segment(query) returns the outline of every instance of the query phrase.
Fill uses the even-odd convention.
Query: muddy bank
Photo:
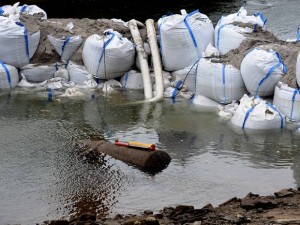
[[[281,81],[286,84],[293,88],[297,87],[296,73],[296,69],[297,57],[300,51],[300,43],[298,42],[290,43],[281,41],[272,33],[268,31],[259,31],[250,34],[244,35],[248,38],[242,42],[239,48],[232,50],[222,57],[221,58],[220,62],[230,64],[239,69],[244,58],[251,50],[257,47],[267,50],[271,49],[280,53],[283,61],[287,67],[288,73],[283,77]]]
[[[144,214],[138,215],[117,215],[113,218],[97,219],[95,215],[91,214],[87,214],[83,215],[78,218],[69,221],[65,220],[49,221],[44,222],[43,224],[58,225],[77,225],[81,224],[88,225],[148,225],[192,224],[196,225],[205,224],[229,224],[251,224],[255,225],[264,224],[284,224],[289,225],[300,224],[300,189],[285,189],[268,196],[261,196],[250,193],[243,199],[233,198],[215,208],[209,204],[200,209],[196,209],[192,206],[187,206],[167,207],[155,214],[151,211],[145,209]]]
[[[90,36],[94,34],[102,35],[104,31],[108,29],[112,29],[118,32],[129,39],[131,39],[131,34],[129,28],[125,24],[121,22],[117,22],[107,19],[90,19],[86,18],[82,19],[75,19],[71,18],[67,19],[54,19],[40,20],[39,16],[22,16],[21,20],[26,26],[29,32],[33,33],[40,30],[41,36],[39,45],[37,50],[31,60],[31,63],[38,64],[49,64],[54,63],[60,61],[60,57],[51,44],[46,35],[50,35],[56,38],[65,38],[69,36],[74,36],[81,35],[84,41],[78,51],[72,56],[71,60],[78,64],[83,65],[82,56],[82,52],[85,40]],[[140,32],[143,39],[145,40],[147,35],[145,28],[140,28]],[[71,29],[69,28],[71,25]]]

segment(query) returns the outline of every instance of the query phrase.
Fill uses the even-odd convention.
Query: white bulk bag
[[[217,109],[219,105],[220,104],[206,97],[201,95],[195,94],[191,99],[190,103],[197,106],[212,108],[216,108]]]
[[[88,78],[89,73],[85,67],[83,66],[78,65],[73,62],[70,61],[68,64],[67,68],[69,75],[69,79],[76,84],[83,84],[84,82],[89,80],[89,76]]]
[[[251,97],[251,98],[246,95],[240,100],[240,104],[236,111],[231,119],[232,124],[244,129],[245,128],[249,129],[262,130],[279,129],[284,127],[285,121],[283,116],[279,110],[274,106],[259,98]]]
[[[186,86],[187,90],[194,92],[195,92],[196,88],[196,77],[197,73],[198,63],[191,66],[187,67],[183,69],[172,72],[172,76],[180,79],[180,80],[184,81],[184,85]]]
[[[13,7],[10,5],[3,5],[5,6],[1,6],[0,9],[0,15],[2,16],[6,16],[10,14]]]
[[[29,64],[30,60],[34,54],[39,44],[40,36],[40,31],[30,35],[27,31],[26,26],[20,23],[16,23],[5,17],[0,17],[0,44],[1,48],[0,55],[0,60],[3,62],[16,67],[19,68],[25,65]]]
[[[264,28],[266,20],[261,13],[255,14],[251,16],[247,16],[247,10],[242,7],[237,13],[231,14],[227,16],[222,16],[216,26],[215,31],[215,47],[219,50],[221,55],[227,54],[230,50],[238,48],[240,45],[246,38],[244,34],[251,33],[255,31],[257,26]],[[234,25],[234,23],[238,23],[249,24],[253,25],[253,27],[239,27],[238,25]]]
[[[299,87],[300,85],[300,52],[297,58],[296,73],[297,83]]]
[[[300,99],[299,88],[292,88],[287,85],[288,84],[282,84],[284,83],[280,82],[276,85],[275,90],[273,104],[287,117],[292,120],[299,121],[300,121]]]
[[[19,79],[18,70],[14,67],[0,62],[0,91],[3,90],[5,90],[14,89],[17,85],[19,81]]]
[[[215,63],[208,59],[202,58],[199,63],[197,71],[196,89],[196,93],[204,96],[214,100],[220,103],[230,103],[234,100],[238,100],[247,92],[243,81],[241,75],[240,71],[231,65],[224,64],[220,63]]]
[[[101,36],[95,34],[89,37],[85,42],[82,54],[83,61],[88,71],[93,75],[101,79],[110,79],[122,76],[131,68],[134,63],[135,57],[135,49],[133,43],[126,38],[124,38],[117,32],[110,30],[103,32],[105,33]]]
[[[28,5],[24,4],[23,6],[19,6],[16,11],[19,13],[25,13],[31,15],[39,14],[40,13],[44,15],[41,18],[41,19],[46,20],[47,18],[47,14],[44,10],[39,7],[35,5]]]
[[[211,21],[206,15],[199,13],[199,11],[195,11],[191,13],[186,15],[172,15],[164,17],[158,20],[159,35],[160,47],[162,58],[164,68],[168,71],[174,71],[182,69],[187,67],[193,64],[201,58],[202,54],[205,50],[209,43],[214,44],[214,30],[213,25]]]
[[[272,50],[267,51],[259,48],[255,48],[255,49],[248,53],[243,60],[241,66],[241,73],[246,87],[249,93],[253,95],[264,96],[269,96],[273,95],[274,91],[276,85],[285,73],[287,72],[286,67],[282,61],[281,57],[279,53]]]
[[[56,38],[50,35],[46,36],[56,51],[61,57],[61,60],[64,61],[68,61],[72,56],[80,47],[83,41],[83,39],[80,35],[71,37],[71,36],[66,37],[62,38]]]
[[[144,89],[143,78],[142,74],[134,70],[132,70],[128,72],[123,76],[121,77],[120,82],[121,83],[123,88],[126,89],[130,89],[139,90]]]
[[[28,82],[42,82],[49,79],[53,78],[55,73],[58,69],[55,64],[47,65],[34,64],[30,64],[25,66],[20,69],[20,74],[23,74]]]

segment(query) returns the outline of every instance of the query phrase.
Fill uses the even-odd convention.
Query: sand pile
[[[50,41],[47,39],[47,35],[50,35],[56,38],[64,38],[62,37],[81,35],[85,41],[90,35],[97,34],[101,35],[104,31],[108,29],[112,29],[120,33],[125,37],[131,39],[131,34],[129,28],[125,26],[122,22],[115,22],[111,20],[107,19],[96,19],[98,20],[83,18],[85,19],[50,19],[42,21],[39,17],[29,16],[22,16],[21,20],[27,27],[29,34],[40,30],[41,34],[40,43],[37,50],[35,54],[31,60],[31,63],[38,63],[47,64],[56,62],[60,60],[59,56],[55,50],[51,45]],[[83,43],[79,50],[72,56],[71,60],[83,66],[82,57],[82,53],[84,42]],[[145,28],[140,28],[140,32],[143,39],[145,39],[147,34]],[[74,26],[71,30],[67,26],[72,22]]]
[[[266,50],[270,50],[271,49],[280,53],[281,57],[288,69],[288,73],[283,77],[281,81],[286,84],[295,89],[297,85],[296,78],[296,69],[297,57],[300,51],[300,43],[289,43],[281,41],[275,37],[273,33],[266,31],[259,31],[246,35],[247,39],[242,42],[239,48],[232,50],[225,55],[221,57],[220,62],[222,63],[226,63],[230,64],[239,69],[244,58],[247,54],[250,51],[254,48],[259,47]]]

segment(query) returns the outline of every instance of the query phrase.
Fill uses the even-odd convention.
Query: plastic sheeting
[[[119,33],[111,30],[108,30],[101,36],[95,34],[89,37],[85,42],[82,55],[83,61],[88,71],[93,75],[101,79],[110,79],[119,77],[125,74],[131,68],[134,63],[135,59],[135,49],[133,43],[128,40],[127,38],[123,38]]]
[[[25,65],[29,64],[30,60],[34,54],[39,44],[40,36],[40,31],[30,35],[27,31],[26,26],[20,23],[16,23],[9,19],[5,17],[0,17],[0,44],[1,48],[0,55],[0,61],[13,66],[20,68]]]
[[[279,82],[277,86],[276,84],[275,90],[273,104],[287,117],[292,120],[299,121],[300,121],[300,97],[299,88],[292,88],[287,85],[282,83],[283,82]]]
[[[230,103],[234,100],[238,100],[247,92],[243,81],[241,75],[240,71],[231,65],[222,64],[220,63],[214,63],[210,61],[212,60],[206,59],[201,59],[199,63],[197,71],[196,92],[197,93],[204,96],[214,100],[220,103]]]
[[[251,98],[246,95],[245,94],[241,100],[240,99],[240,104],[233,116],[231,120],[232,124],[233,124],[241,128],[260,130],[264,130],[279,129],[284,127],[285,121],[284,117],[281,113],[276,107],[265,101],[260,98],[251,97]]]
[[[23,74],[28,82],[42,82],[46,80],[48,80],[54,77],[55,72],[59,69],[58,68],[55,64],[49,65],[31,64],[25,66],[20,69],[20,74]]]
[[[160,47],[164,69],[168,71],[176,71],[190,66],[200,59],[202,55],[209,43],[214,44],[214,30],[213,25],[211,21],[206,15],[202,14],[197,11],[191,13],[186,15],[173,15],[162,17],[158,22],[159,35]]]
[[[64,61],[68,61],[72,56],[80,47],[83,41],[83,39],[80,35],[71,37],[72,36],[70,36],[63,38],[56,38],[50,35],[47,35],[48,39],[56,51],[61,57],[61,60]]]
[[[276,85],[282,77],[287,71],[286,67],[282,61],[279,53],[272,50],[267,51],[259,48],[255,48],[255,49],[248,53],[243,60],[241,66],[241,72],[244,82],[249,93],[253,95],[264,96],[270,96],[274,94],[274,90]]]
[[[14,89],[17,85],[19,81],[19,79],[18,70],[14,67],[0,62],[0,91],[3,90],[9,90]]]
[[[84,83],[84,81],[88,81],[89,79],[88,77],[89,73],[85,67],[83,66],[78,65],[73,62],[70,61],[68,64],[67,68],[69,75],[69,79],[76,84],[80,84],[80,85]]]
[[[120,82],[121,83],[123,88],[125,89],[140,90],[144,89],[143,78],[142,74],[141,73],[134,70],[132,70],[128,72],[123,76],[121,77]]]
[[[248,17],[246,9],[242,7],[238,12],[230,15],[221,17],[215,29],[215,45],[218,49],[222,55],[227,54],[230,50],[238,48],[242,42],[247,38],[243,34],[250,33],[256,30],[256,26],[264,27],[266,20],[260,13],[249,16]],[[242,27],[233,24],[238,23],[249,24],[253,27]]]

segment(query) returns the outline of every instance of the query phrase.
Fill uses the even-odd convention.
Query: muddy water
[[[180,100],[174,104],[167,100],[163,103],[134,105],[128,103],[142,97],[140,93],[128,92],[106,96],[100,93],[93,98],[89,96],[80,100],[56,100],[52,102],[47,102],[47,93],[34,93],[14,92],[10,95],[2,94],[0,98],[0,207],[0,224],[32,224],[49,219],[72,217],[85,212],[97,212],[99,216],[113,215],[117,213],[138,213],[146,209],[158,210],[166,206],[174,206],[178,204],[188,204],[200,207],[209,202],[216,205],[234,196],[242,197],[250,191],[261,194],[269,194],[282,188],[300,186],[300,134],[292,128],[270,133],[243,132],[230,126],[229,122],[220,120],[214,112],[206,112],[190,106],[185,100]],[[121,162],[108,157],[92,163],[87,161],[73,145],[74,140],[99,134],[111,141],[117,138],[124,140],[138,140],[157,144],[159,149],[167,151],[173,159],[168,168],[155,176],[144,173]],[[250,1],[246,3],[250,10],[260,10],[270,15],[269,28],[273,30],[285,28],[285,32],[279,32],[282,38],[292,37],[297,19],[293,11],[299,7],[296,0],[276,1],[267,1],[272,5],[261,7],[261,1]],[[292,13],[285,12],[285,19],[277,19],[275,12],[288,8]],[[219,15],[220,10],[214,15]]]

